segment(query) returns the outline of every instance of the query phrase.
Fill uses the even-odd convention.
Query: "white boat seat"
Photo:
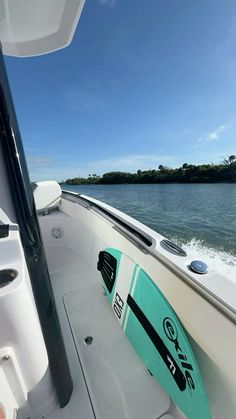
[[[49,212],[50,209],[58,207],[61,199],[62,191],[60,186],[57,182],[53,181],[44,181],[42,182],[36,182],[32,184],[33,193],[36,207],[36,210],[40,212]]]

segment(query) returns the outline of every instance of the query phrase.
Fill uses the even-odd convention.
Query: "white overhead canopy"
[[[22,57],[27,56],[32,56],[44,54],[60,49],[68,45],[72,40],[85,0],[0,0],[0,40],[2,44],[3,52],[6,55]]]

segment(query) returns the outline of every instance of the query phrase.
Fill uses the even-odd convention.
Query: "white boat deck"
[[[78,418],[87,419],[146,419],[171,418],[179,419],[185,417],[170,400],[146,369],[143,362],[139,359],[121,329],[103,292],[102,279],[96,267],[99,251],[112,245],[138,262],[151,277],[156,279],[157,286],[161,290],[175,310],[189,335],[189,339],[197,359],[205,386],[212,416],[216,419],[230,419],[235,417],[236,408],[235,393],[235,368],[227,361],[234,358],[235,338],[235,325],[223,313],[186,283],[182,278],[192,256],[177,261],[174,255],[170,256],[170,269],[160,260],[145,252],[103,215],[71,199],[63,199],[59,211],[54,211],[48,215],[39,217],[57,309],[67,351],[74,384],[74,389],[71,400],[64,409],[56,408],[44,417],[50,419]],[[88,335],[94,339],[91,345],[85,345],[84,340]],[[212,271],[205,277],[219,278],[216,272]],[[163,248],[157,244],[158,256],[162,257]],[[143,226],[143,232],[152,233]],[[132,225],[137,226],[134,219]],[[195,278],[193,273],[190,280]],[[157,233],[153,232],[155,239]]]
[[[96,270],[96,266],[92,269],[80,258],[79,254],[71,249],[60,247],[47,247],[48,263],[59,316],[63,332],[74,384],[74,389],[70,403],[63,409],[57,408],[45,417],[49,419],[60,418],[78,418],[88,419],[92,418],[107,419],[168,419],[176,417],[169,398],[162,390],[158,384],[149,374],[144,365],[139,359],[121,329],[103,292],[100,275]],[[85,345],[84,340],[88,335],[94,339],[90,345]]]

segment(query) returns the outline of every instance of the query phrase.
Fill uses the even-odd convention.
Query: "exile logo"
[[[124,305],[124,301],[121,298],[118,293],[116,293],[115,298],[114,304],[113,305],[113,309],[119,319],[121,318]]]
[[[183,368],[186,370],[184,371],[186,380],[190,389],[194,390],[195,389],[195,385],[192,377],[190,371],[194,371],[192,366],[189,362],[187,356],[183,352],[180,346],[178,339],[178,331],[176,326],[172,319],[171,319],[167,317],[163,320],[163,328],[166,335],[169,340],[174,344],[176,352]]]

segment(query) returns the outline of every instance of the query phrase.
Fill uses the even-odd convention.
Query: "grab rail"
[[[154,246],[155,245],[155,241],[152,237],[147,234],[145,234],[138,229],[138,228],[133,226],[128,222],[120,217],[112,213],[101,206],[83,197],[79,194],[74,193],[69,191],[62,191],[62,196],[64,195],[68,195],[74,198],[76,197],[76,198],[83,203],[87,205],[83,205],[90,208],[96,211],[101,213],[129,232],[137,238],[144,244],[149,247],[149,248]]]

